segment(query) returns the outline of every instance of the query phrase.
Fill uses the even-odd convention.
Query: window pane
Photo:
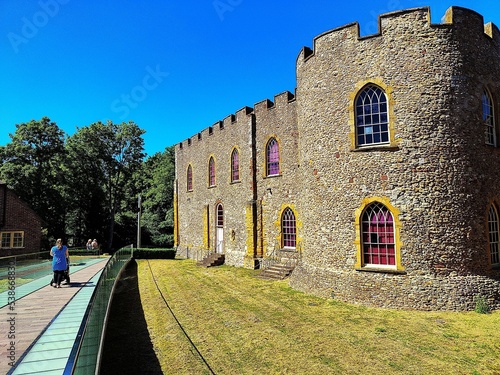
[[[362,215],[361,226],[362,230],[361,237],[363,241],[363,259],[365,265],[388,265],[392,266],[396,265],[394,235],[394,227],[392,214],[383,204],[376,202],[367,207]]]
[[[493,205],[490,209],[488,217],[489,238],[491,261],[492,264],[496,264],[500,263],[499,248],[499,233],[498,216],[497,211]]]
[[[10,244],[11,240],[11,233],[2,233],[2,237],[1,246],[5,248],[8,248],[12,246]]]
[[[234,149],[232,153],[231,164],[232,171],[231,174],[231,181],[238,181],[239,179],[239,154],[237,150],[238,149]]]
[[[277,141],[273,138],[268,143],[266,152],[267,154],[267,175],[278,175],[279,173],[279,150]]]
[[[18,248],[23,247],[23,234],[20,232],[16,232],[15,234],[14,232],[13,243],[13,247]]]
[[[496,127],[494,119],[493,106],[491,97],[487,91],[483,91],[482,99],[483,121],[485,126],[485,130],[486,144],[496,146],[496,134],[495,127]]]
[[[215,163],[213,158],[210,158],[209,165],[209,186],[215,186]]]
[[[356,127],[358,146],[362,145],[386,143],[389,141],[388,124],[388,117],[387,100],[385,94],[382,89],[374,85],[367,85],[357,97],[355,108]],[[359,136],[369,134],[371,136]]]
[[[222,204],[218,204],[220,205],[217,205],[217,226],[219,227],[223,227],[224,223],[223,207]]]
[[[192,169],[191,165],[188,166],[187,175],[187,190],[190,191],[192,190]]]
[[[293,212],[290,208],[286,208],[282,215],[282,247],[295,248],[296,246],[296,225],[295,216]]]

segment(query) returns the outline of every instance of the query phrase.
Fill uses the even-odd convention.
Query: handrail
[[[105,333],[111,302],[117,279],[127,263],[133,258],[133,245],[122,248],[113,254],[106,264],[100,276],[87,308],[74,345],[64,371],[63,375],[84,374],[98,374],[99,370]]]

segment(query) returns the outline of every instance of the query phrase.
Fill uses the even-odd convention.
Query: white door
[[[217,230],[217,241],[216,252],[222,254],[223,252],[223,229],[222,227],[218,227]]]

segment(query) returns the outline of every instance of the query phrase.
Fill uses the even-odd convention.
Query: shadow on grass
[[[126,267],[117,283],[110,310],[103,350],[103,356],[100,370],[100,374],[162,374],[161,368],[152,345],[144,316],[139,294],[137,274],[137,264],[135,260],[131,260]]]

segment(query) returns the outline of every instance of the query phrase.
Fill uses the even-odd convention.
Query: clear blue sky
[[[100,120],[118,122],[133,120],[145,131],[146,154],[151,155],[195,134],[243,107],[249,106],[287,90],[293,92],[295,88],[295,61],[302,47],[311,46],[314,37],[328,30],[356,21],[360,23],[362,34],[375,34],[378,14],[411,7],[430,6],[433,23],[439,23],[447,7],[454,5],[470,8],[482,14],[485,22],[491,21],[500,27],[500,2],[496,0],[467,1],[375,0],[342,1],[332,0],[265,1],[260,0],[31,0],[0,0],[0,146],[8,143],[16,124],[47,116],[69,134],[73,134],[77,128]]]

